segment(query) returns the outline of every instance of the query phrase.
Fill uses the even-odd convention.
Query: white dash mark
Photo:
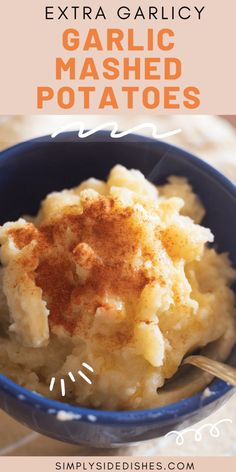
[[[94,372],[94,370],[90,365],[85,362],[82,363],[82,364],[84,367],[92,372]]]
[[[51,380],[49,388],[50,391],[52,391],[54,387],[55,381],[55,377],[52,377]]]
[[[92,381],[80,370],[79,369],[78,373],[87,383],[92,384]]]
[[[19,396],[18,394],[18,399],[21,400],[25,400],[25,396],[20,394]]]
[[[64,379],[60,379],[61,387],[61,393],[64,398],[65,395],[65,383]]]
[[[130,134],[130,133],[134,133],[143,129],[144,128],[151,128],[151,136],[156,139],[164,139],[173,136],[182,132],[182,129],[177,129],[163,133],[158,134],[156,125],[153,123],[141,123],[141,124],[122,132],[119,132],[119,127],[117,122],[107,122],[97,126],[90,130],[86,130],[85,123],[81,121],[77,122],[69,123],[65,125],[51,134],[51,138],[55,138],[61,133],[71,128],[71,126],[74,130],[75,126],[78,130],[78,138],[86,138],[92,135],[105,128],[112,128],[110,133],[110,137],[113,138],[118,139]]]
[[[69,371],[68,375],[73,382],[75,382],[76,381],[74,376],[71,371],[70,373]]]

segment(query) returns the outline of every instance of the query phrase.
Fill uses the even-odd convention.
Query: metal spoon
[[[181,365],[190,364],[195,366],[231,384],[236,387],[236,369],[228,365],[201,355],[191,355],[185,358],[184,358]]]

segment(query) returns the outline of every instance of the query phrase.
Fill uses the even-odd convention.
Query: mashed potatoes
[[[0,284],[0,371],[22,385],[52,398],[61,399],[60,379],[65,379],[66,401],[108,409],[129,409],[151,407],[160,404],[160,396],[157,390],[175,373],[185,354],[222,337],[227,340],[227,353],[234,343],[234,296],[229,286],[236,277],[227,256],[207,247],[207,242],[213,242],[213,236],[210,230],[199,225],[204,213],[201,203],[184,178],[171,177],[166,185],[157,188],[146,180],[140,172],[117,166],[112,169],[107,182],[90,179],[73,189],[50,193],[43,202],[37,217],[8,223],[0,227],[1,261]],[[82,369],[91,382],[77,375]],[[55,377],[55,387],[49,391],[51,377]]]

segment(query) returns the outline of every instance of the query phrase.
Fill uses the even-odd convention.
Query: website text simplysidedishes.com
[[[112,461],[81,462],[77,461],[56,461],[54,470],[59,471],[74,470],[90,472],[97,471],[125,471],[129,472],[136,471],[193,471],[195,470],[194,462],[190,461],[167,460],[157,461],[159,462],[151,461],[134,461],[130,462],[113,460],[115,461]]]

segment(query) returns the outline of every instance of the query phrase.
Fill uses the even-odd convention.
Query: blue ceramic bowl
[[[37,211],[40,201],[48,192],[74,186],[88,177],[106,178],[111,167],[117,163],[123,164],[129,168],[138,168],[155,183],[163,183],[170,174],[186,176],[195,190],[200,196],[207,210],[207,215],[203,223],[211,228],[216,237],[218,251],[228,251],[233,262],[236,267],[236,246],[235,242],[236,226],[236,187],[215,170],[194,156],[167,144],[146,138],[140,138],[133,135],[117,140],[111,139],[108,132],[100,132],[94,137],[79,139],[75,133],[66,133],[53,140],[49,137],[45,137],[20,144],[5,151],[0,154],[0,224],[17,218],[24,213],[33,214]],[[112,447],[125,443],[135,442],[165,435],[171,430],[186,427],[202,419],[218,408],[232,393],[233,389],[223,381],[216,380],[210,385],[211,397],[201,393],[165,407],[136,411],[112,412],[82,408],[47,399],[21,387],[0,374],[0,407],[20,422],[41,433],[63,441],[79,444],[86,444],[98,447]],[[69,414],[68,421],[58,421],[57,414],[62,410]],[[236,366],[236,352],[228,359],[231,364]]]

